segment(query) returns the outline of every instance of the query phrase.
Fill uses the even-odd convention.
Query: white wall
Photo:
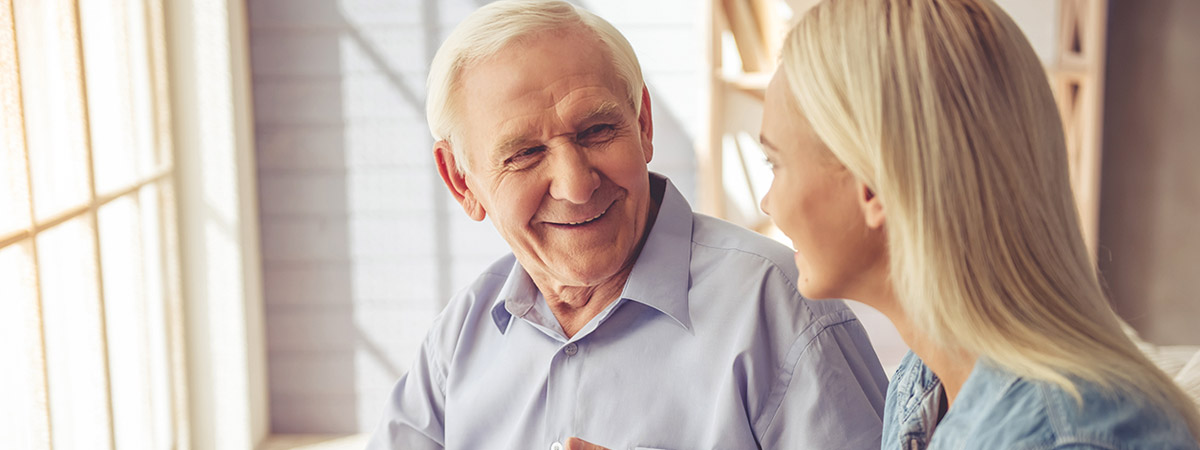
[[[993,0],[998,4],[1008,13],[1018,25],[1026,36],[1044,64],[1053,64],[1058,55],[1055,47],[1058,39],[1059,13],[1059,1],[1045,0]]]
[[[452,295],[507,249],[489,223],[472,223],[446,194],[431,159],[431,142],[424,119],[424,80],[429,60],[451,28],[484,1],[456,0],[248,0],[261,213],[271,424],[274,433],[369,431],[374,426],[390,388],[409,365],[432,317]],[[670,175],[689,199],[695,190],[692,140],[701,121],[703,60],[702,3],[690,0],[587,0],[577,2],[608,18],[629,38],[640,57],[651,89],[656,132],[656,154],[650,168]]]

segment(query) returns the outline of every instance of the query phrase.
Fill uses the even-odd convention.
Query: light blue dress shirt
[[[879,449],[886,377],[862,326],[841,301],[810,301],[797,294],[792,251],[754,232],[694,212],[670,182],[653,173],[653,185],[664,189],[659,213],[620,297],[571,338],[567,338],[530,277],[512,255],[500,259],[455,298],[435,320],[414,365],[394,389],[369,449],[559,449],[572,435],[614,449],[643,448],[672,449]]]
[[[1111,393],[1085,383],[1078,385],[1083,401],[1080,409],[1073,396],[1054,384],[1021,378],[980,357],[953,404],[939,423],[937,419],[943,390],[941,382],[916,355],[910,352],[901,363],[888,390],[882,450],[962,449],[983,450],[1119,449],[1190,450],[1200,449],[1179,414],[1167,412],[1138,396]]]

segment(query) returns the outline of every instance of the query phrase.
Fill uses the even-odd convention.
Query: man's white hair
[[[524,37],[547,31],[578,29],[590,30],[606,48],[618,79],[626,87],[628,99],[636,114],[640,114],[641,98],[644,82],[640,67],[632,47],[620,32],[607,21],[583,9],[561,0],[502,0],[485,5],[470,15],[454,29],[436,53],[431,64],[427,86],[426,112],[430,130],[435,140],[445,140],[454,144],[454,138],[459,137],[457,121],[461,113],[462,101],[453,95],[460,80],[463,69],[472,63],[494,55],[507,45]],[[465,171],[469,166],[461,145],[452,145],[458,171]]]

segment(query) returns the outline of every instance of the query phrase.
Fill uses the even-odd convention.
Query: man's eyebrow
[[[534,140],[527,137],[518,135],[505,138],[495,148],[494,154],[501,157],[512,153],[519,149],[529,146],[535,142]]]
[[[616,102],[607,101],[595,105],[584,114],[579,122],[584,123],[599,121],[612,121],[619,120],[621,116],[620,106]]]

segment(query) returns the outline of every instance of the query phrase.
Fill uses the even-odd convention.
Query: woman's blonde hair
[[[589,31],[594,34],[611,58],[615,75],[627,91],[627,97],[637,117],[640,111],[644,79],[634,50],[622,34],[611,24],[597,15],[562,0],[503,0],[487,4],[471,14],[452,31],[433,58],[427,80],[426,114],[429,127],[434,139],[452,141],[457,132],[457,122],[461,106],[454,95],[463,71],[470,64],[490,57],[509,45],[524,38],[544,32],[577,29]],[[461,153],[462,145],[455,145],[456,162],[460,171],[466,169],[467,160]]]
[[[886,212],[891,277],[899,302],[912,324],[943,348],[978,354],[1019,375],[1060,385],[1079,399],[1075,380],[1082,379],[1108,388],[1142,394],[1183,414],[1194,436],[1200,437],[1200,415],[1185,393],[1147,359],[1125,335],[1104,294],[1081,233],[1071,189],[1063,128],[1043,66],[1016,24],[989,0],[827,0],[812,8],[785,39],[781,66],[796,104],[837,159],[881,198]]]

